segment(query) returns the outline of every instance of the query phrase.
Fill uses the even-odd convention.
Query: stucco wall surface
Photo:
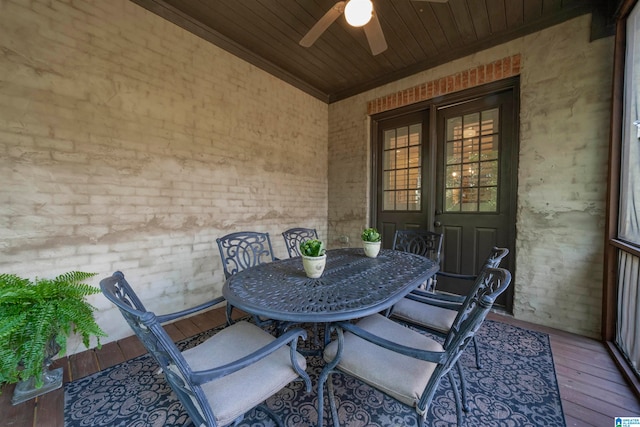
[[[341,235],[348,235],[352,243],[358,239],[358,231],[369,222],[367,204],[369,197],[369,122],[366,108],[369,101],[516,54],[521,54],[520,95],[520,146],[517,203],[517,225],[516,257],[514,314],[517,318],[593,337],[599,336],[600,324],[606,181],[613,53],[613,37],[589,42],[590,14],[446,64],[330,105],[329,112],[329,240],[337,242]]]
[[[277,257],[287,256],[280,232],[292,226],[316,227],[323,239],[327,231],[327,174],[328,106],[268,74],[126,0],[32,1],[7,0],[0,3],[0,271],[30,277],[50,277],[73,270],[99,273],[92,283],[121,269],[149,308],[160,313],[172,312],[219,296],[224,279],[215,238],[236,230],[269,231]],[[95,317],[109,335],[107,342],[132,333],[120,314],[101,294],[90,299],[98,309]],[[69,345],[70,354],[85,349],[77,340]]]

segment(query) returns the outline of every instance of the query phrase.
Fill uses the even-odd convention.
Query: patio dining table
[[[427,258],[410,253],[392,250],[381,250],[376,258],[367,257],[362,248],[327,250],[327,262],[322,277],[315,279],[308,278],[304,271],[301,257],[280,260],[246,269],[230,277],[223,286],[223,295],[229,304],[254,315],[285,322],[297,323],[330,324],[334,322],[352,320],[384,311],[392,306],[414,289],[435,275],[439,268],[438,264]],[[318,424],[322,426],[323,402],[318,401]],[[323,371],[322,375],[339,361],[335,358]]]
[[[307,278],[300,257],[279,260],[250,268],[235,274],[226,281],[222,291],[229,304],[252,314],[276,320],[299,323],[327,323],[355,319],[386,310],[438,271],[439,266],[431,260],[411,253],[382,249],[376,258],[368,258],[361,247],[327,250],[327,262],[322,277],[315,279]]]

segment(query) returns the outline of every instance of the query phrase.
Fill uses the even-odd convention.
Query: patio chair
[[[311,392],[311,382],[306,370],[306,359],[297,351],[298,338],[306,339],[306,332],[301,329],[291,330],[276,339],[258,327],[245,321],[238,322],[225,328],[197,346],[180,352],[160,323],[176,320],[211,307],[223,301],[221,297],[195,307],[172,314],[156,316],[153,312],[147,311],[121,272],[115,272],[112,276],[102,280],[99,284],[104,295],[117,306],[135,333],[158,364],[168,383],[186,410],[195,426],[224,426],[239,422],[247,412],[254,408],[262,410],[281,427],[283,423],[262,402],[294,380],[304,380],[307,392]]]
[[[301,243],[307,240],[314,239],[318,239],[318,237],[316,229],[308,228],[291,228],[287,230],[282,233],[288,253],[290,258],[302,256],[299,248]]]
[[[396,318],[415,325],[437,334],[444,336],[448,333],[459,310],[468,296],[463,296],[437,292],[427,292],[420,289],[416,289],[392,307],[390,315]],[[497,268],[509,252],[507,248],[494,247],[486,259],[480,271],[490,268]],[[437,276],[456,278],[469,281],[471,286],[468,292],[472,293],[478,275],[464,275],[438,271]],[[478,347],[474,344],[477,368],[481,369]]]
[[[239,272],[251,267],[276,260],[273,251],[269,233],[256,232],[252,231],[242,231],[228,234],[222,237],[216,239],[220,254],[224,273],[226,279]],[[229,324],[233,323],[231,315],[233,308],[231,305],[227,304],[226,310],[227,320]],[[267,319],[264,319],[254,316],[256,323],[264,327],[271,322]]]
[[[473,292],[460,309],[451,328],[442,343],[379,314],[374,314],[354,324],[347,322],[338,322],[335,328],[338,338],[325,348],[324,359],[327,363],[320,375],[318,387],[319,425],[322,419],[324,384],[326,383],[329,396],[329,403],[334,425],[339,424],[330,374],[340,371],[357,378],[400,402],[415,408],[419,427],[424,426],[430,404],[442,378],[447,375],[452,385],[456,383],[451,370],[483,322],[496,299],[510,285],[511,275],[506,269],[487,269],[481,272]],[[458,426],[462,426],[462,413],[459,393],[453,386]]]
[[[437,275],[467,280],[473,283],[468,295],[462,296],[437,292],[427,292],[420,289],[416,289],[392,307],[390,313],[390,317],[404,321],[439,336],[444,337],[449,333],[459,312],[469,298],[473,298],[474,292],[480,281],[482,272],[490,268],[497,268],[509,252],[507,248],[494,247],[485,261],[478,275],[464,275],[442,272],[438,272]],[[466,385],[461,366],[459,366],[464,409],[469,410],[466,398]],[[477,369],[482,368],[478,345],[474,336],[473,341],[474,352]]]
[[[439,264],[442,244],[442,234],[425,230],[417,229],[409,229],[407,230],[397,230],[394,235],[392,249],[416,254],[430,259]],[[419,287],[430,291],[435,291],[436,283],[436,276]]]

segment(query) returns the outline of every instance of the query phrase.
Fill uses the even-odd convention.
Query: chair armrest
[[[255,351],[244,357],[224,365],[206,370],[194,371],[191,376],[190,380],[195,384],[202,384],[227,375],[240,370],[266,357],[280,348],[290,344],[290,349],[291,361],[295,371],[303,378],[308,379],[308,374],[301,368],[296,359],[297,345],[297,340],[301,338],[306,341],[307,335],[305,330],[299,328],[288,331],[267,345]],[[310,379],[308,383],[305,381],[309,392],[311,386]]]
[[[455,304],[461,304],[465,301],[465,296],[445,293],[441,292],[437,292],[428,291],[420,289],[414,289],[408,296],[417,300],[422,298],[426,304],[431,302],[438,303],[438,302]]]
[[[198,312],[218,304],[225,301],[225,298],[221,296],[212,300],[191,308],[186,309],[178,312],[162,315],[157,316],[158,322],[163,323]]]
[[[384,348],[416,359],[423,360],[435,363],[443,363],[447,352],[438,352],[419,349],[402,345],[377,336],[351,323],[345,322],[337,322],[339,327],[367,341]],[[341,340],[339,340],[339,346]]]
[[[415,301],[428,305],[458,311],[462,305],[464,301],[464,297],[460,297],[452,295],[441,295],[447,297],[441,299],[439,294],[434,294],[431,296],[425,296],[418,294],[412,292],[406,296],[406,298]]]
[[[446,277],[455,279],[470,280],[476,280],[477,276],[478,275],[468,275],[452,273],[440,271],[439,271],[435,274],[438,276]]]

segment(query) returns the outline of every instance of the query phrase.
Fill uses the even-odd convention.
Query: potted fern
[[[300,250],[302,257],[303,267],[308,278],[317,278],[321,276],[324,270],[326,263],[326,251],[323,242],[317,239],[312,239],[304,241],[300,245]]]
[[[95,308],[85,300],[86,296],[100,292],[99,288],[90,286],[81,282],[97,274],[74,271],[60,275],[53,279],[36,279],[32,281],[13,274],[0,274],[0,385],[7,383],[17,383],[12,401],[14,405],[60,387],[62,382],[62,368],[50,371],[49,366],[56,355],[65,353],[68,336],[73,332],[82,336],[83,343],[88,349],[91,336],[96,336],[100,348],[100,337],[106,336],[95,320],[93,314]]]
[[[376,228],[367,228],[362,231],[361,237],[363,241],[363,245],[365,254],[369,257],[375,258],[378,254],[380,249],[381,243],[381,236]]]

